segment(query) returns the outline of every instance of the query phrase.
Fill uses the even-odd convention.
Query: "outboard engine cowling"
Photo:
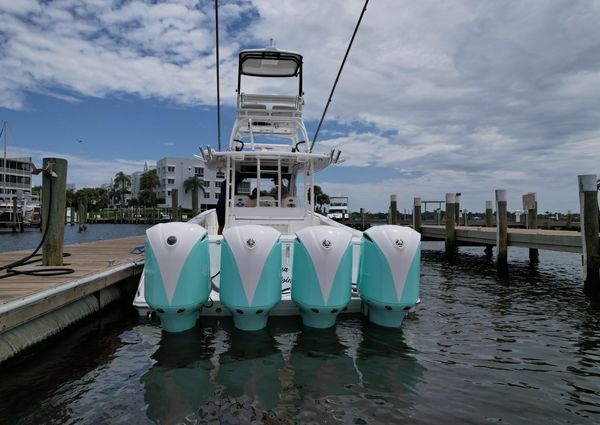
[[[358,290],[365,307],[371,321],[379,325],[389,327],[399,327],[407,311],[416,305],[419,296],[421,235],[411,228],[392,225],[373,226],[364,232],[361,247],[361,256],[358,281]]]
[[[269,311],[281,301],[281,266],[282,262],[280,232],[270,227],[258,225],[244,225],[231,227],[224,231],[221,249],[220,301],[231,311],[235,326],[242,330],[258,330],[264,328],[267,323]]]
[[[173,222],[157,224],[146,231],[145,246],[144,288],[146,301],[150,307],[158,313],[164,329],[169,332],[179,332],[187,330],[195,326],[201,306],[207,301],[210,291],[210,266],[207,231],[202,227],[196,224]]]
[[[297,238],[294,245],[294,254],[292,274],[292,298],[298,307],[305,325],[318,328],[327,328],[333,326],[339,312],[345,308],[350,301],[352,286],[352,238],[351,233],[345,230],[329,226],[313,226],[296,231]]]

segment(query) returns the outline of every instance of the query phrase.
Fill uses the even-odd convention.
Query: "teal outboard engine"
[[[146,231],[145,248],[144,287],[146,303],[159,314],[164,330],[171,332],[180,332],[193,328],[199,316],[199,311],[201,307],[208,299],[210,291],[210,264],[207,231],[200,225],[176,222],[157,224]]]
[[[280,232],[270,227],[258,225],[244,225],[232,227],[224,231],[221,249],[220,300],[231,312],[233,317],[235,326],[242,330],[254,331],[264,328],[267,323],[269,311],[281,301],[281,266],[282,262]]]
[[[363,304],[371,322],[388,327],[399,327],[408,310],[416,305],[419,296],[421,235],[411,228],[392,225],[373,226],[364,232],[361,247],[361,256],[358,281],[358,288]]]
[[[327,328],[334,325],[339,312],[345,308],[350,301],[352,285],[352,238],[351,233],[345,230],[329,226],[313,226],[296,231],[297,238],[294,245],[292,292],[292,298],[300,310],[303,322],[307,326],[318,328]]]

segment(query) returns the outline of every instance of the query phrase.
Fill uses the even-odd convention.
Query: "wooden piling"
[[[600,246],[599,239],[598,206],[597,196],[596,175],[579,175],[578,177],[580,200],[582,249],[583,255],[583,273],[584,287],[586,292],[600,293]]]
[[[85,198],[80,199],[78,203],[79,228],[79,232],[87,230],[87,197],[83,197]]]
[[[456,193],[455,196],[455,215],[456,225],[460,225],[460,199],[461,193]]]
[[[415,197],[414,199],[413,214],[413,229],[420,233],[421,231],[422,222],[421,207],[421,198],[419,197]]]
[[[42,181],[42,198],[44,201],[42,204],[42,222],[45,232],[47,226],[47,231],[43,246],[42,264],[45,266],[63,266],[64,221],[66,202],[67,160],[60,158],[43,158],[43,169],[50,169],[57,177],[52,176],[44,171]]]
[[[396,225],[397,223],[397,196],[395,195],[391,195],[390,198],[390,213],[391,217],[390,224]]]
[[[456,234],[455,230],[456,220],[455,213],[456,215],[456,193],[446,193],[446,219],[445,230],[446,228],[445,247],[446,255],[451,256],[455,254],[457,246],[456,243]]]
[[[18,201],[16,196],[13,196],[12,201],[13,199],[12,218],[12,232],[16,232],[17,228],[18,218]]]
[[[537,229],[537,206],[536,193],[529,193],[522,196],[523,203],[523,210],[526,211],[526,221],[526,229]],[[529,258],[531,262],[539,262],[539,250],[534,248],[529,248]]]
[[[493,210],[492,201],[486,201],[485,208],[485,217],[486,227],[493,227]]]
[[[491,201],[486,201],[485,204],[485,226],[488,227],[493,227],[493,202]],[[487,257],[492,257],[493,245],[486,245],[484,252]]]
[[[508,220],[507,215],[507,197],[506,190],[500,190],[495,190],[496,198],[496,261],[498,270],[502,272],[507,270],[507,261],[508,239],[507,224]]]
[[[171,193],[172,207],[171,205],[172,215],[171,220],[174,221],[179,221],[180,219],[178,215],[179,210],[178,193],[178,189],[172,189]]]
[[[364,212],[364,208],[361,207],[360,209],[361,219],[361,230],[364,231],[365,229],[365,221]]]

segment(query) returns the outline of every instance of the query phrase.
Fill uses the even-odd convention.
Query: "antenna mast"
[[[347,58],[356,35],[367,7],[369,0],[366,0],[350,41],[344,57],[339,70],[333,86],[328,100],[319,123],[312,142],[310,148],[309,152],[312,152],[315,143],[322,124],[324,120],[326,114],[334,92],[341,74]]]
[[[219,65],[219,38],[218,21],[219,23],[218,14],[218,0],[215,0],[215,8],[216,30],[215,34],[216,40],[216,63],[217,85],[217,107],[218,129],[218,150],[221,151],[221,128],[220,105],[220,88]]]

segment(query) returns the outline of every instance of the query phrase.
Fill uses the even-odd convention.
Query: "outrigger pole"
[[[366,0],[350,41],[333,86],[324,110],[320,121],[317,128],[312,142],[310,148],[309,152],[312,152],[315,143],[322,124],[323,122],[336,87],[347,58],[356,35],[367,7],[369,0]]]
[[[220,105],[220,88],[219,65],[219,38],[218,21],[219,23],[218,14],[218,0],[215,0],[215,15],[216,29],[215,33],[216,41],[216,59],[217,93],[217,107],[218,129],[218,151],[222,150],[221,149],[221,128]]]

